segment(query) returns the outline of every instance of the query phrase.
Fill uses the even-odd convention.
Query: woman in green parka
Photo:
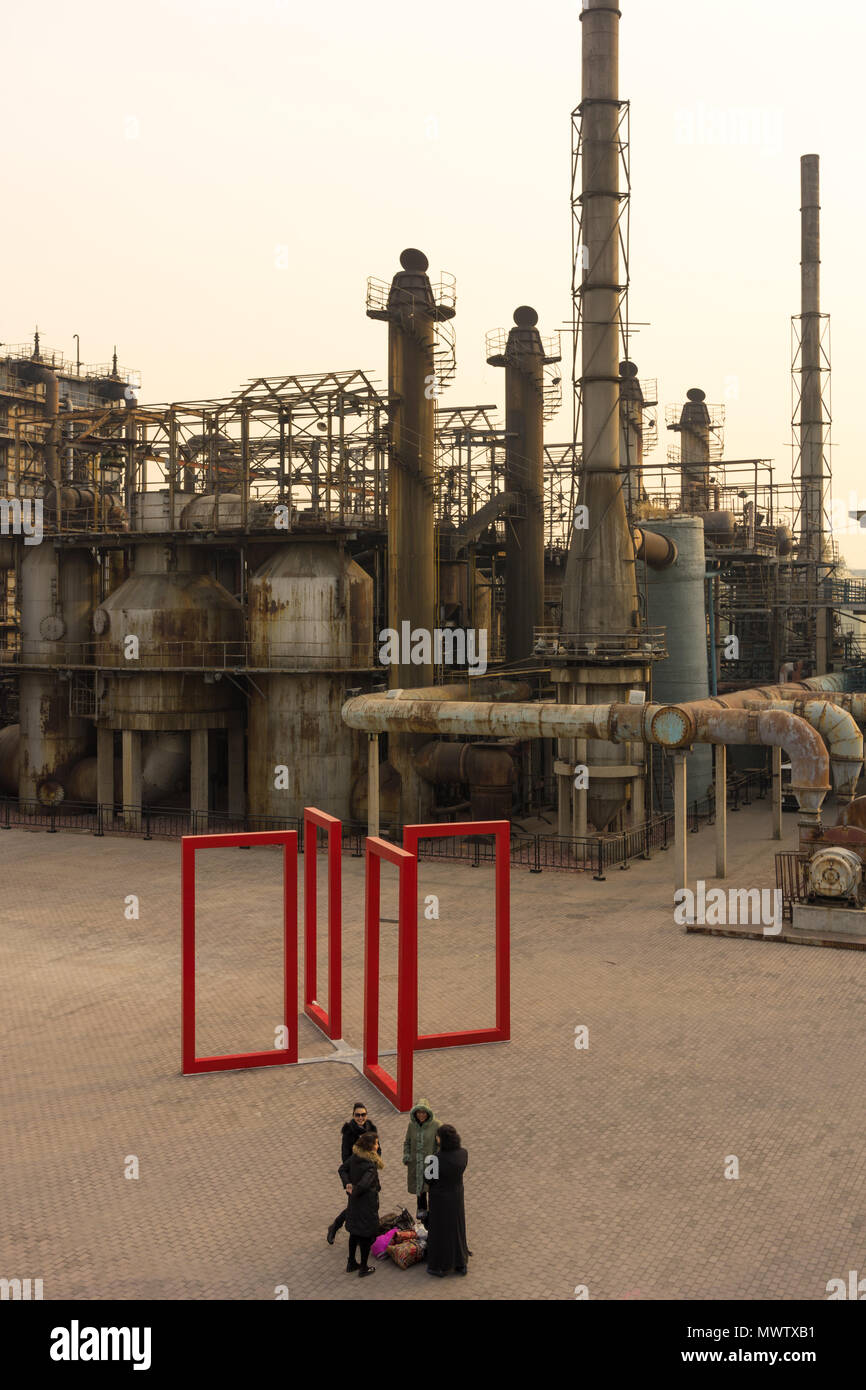
[[[411,1111],[403,1147],[403,1162],[407,1167],[407,1180],[408,1192],[417,1197],[417,1213],[419,1218],[426,1216],[428,1204],[428,1184],[424,1176],[425,1160],[437,1152],[436,1137],[438,1123],[428,1102],[422,1098],[415,1105]]]

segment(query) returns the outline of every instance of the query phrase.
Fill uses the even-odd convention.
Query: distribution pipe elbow
[[[829,699],[795,700],[797,701],[771,700],[768,707],[787,711],[801,717],[822,736],[828,748],[834,788],[838,794],[850,800],[854,798],[863,766],[864,744],[863,735],[853,715]]]
[[[830,785],[830,757],[821,736],[802,718],[786,711],[773,709],[754,710],[722,708],[710,701],[699,701],[686,706],[695,718],[697,729],[695,741],[731,745],[757,745],[782,747],[791,762],[791,788],[797,797],[801,812],[811,823],[820,824],[820,810]]]

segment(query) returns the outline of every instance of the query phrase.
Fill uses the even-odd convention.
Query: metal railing
[[[76,666],[128,673],[196,669],[200,670],[287,669],[370,669],[375,664],[372,643],[340,643],[337,651],[332,643],[289,643],[269,642],[262,650],[245,641],[183,641],[155,644],[141,640],[138,657],[126,659],[115,643],[111,646],[104,640],[80,643],[57,641],[51,664],[44,662],[45,644],[32,645],[26,641],[19,647],[8,642],[0,646],[0,665]]]
[[[588,634],[560,632],[557,627],[543,626],[533,628],[534,650],[539,655],[584,659],[596,662],[616,661],[625,658],[658,659],[666,657],[666,629],[662,627],[650,627],[617,634]]]
[[[782,921],[792,922],[794,904],[808,901],[806,874],[809,859],[809,855],[794,851],[783,851],[775,855],[776,888],[781,891],[783,908],[782,913]]]
[[[51,806],[4,797],[0,799],[0,830],[15,828],[41,828],[53,834],[61,830],[88,832],[94,835],[131,834],[146,839],[175,839],[185,835],[276,830],[303,830],[303,818],[276,818],[251,815],[231,816],[224,812],[198,812],[184,809],[62,802]],[[512,865],[537,873],[548,871],[591,872],[595,881],[604,881],[609,868],[628,870],[633,860],[648,860],[654,853],[670,849],[674,842],[674,814],[664,812],[641,826],[602,836],[569,837],[552,833],[512,834],[510,854]],[[474,866],[495,860],[494,838],[460,834],[453,837],[436,837],[419,841],[419,859],[468,862]],[[766,793],[767,777],[757,770],[736,778],[727,790],[732,811],[751,803],[752,792],[757,788],[759,798]],[[715,821],[714,797],[691,803],[687,811],[687,828],[692,834]],[[368,831],[365,822],[342,823],[342,851],[361,858]],[[379,835],[399,844],[403,835],[395,821],[382,824]]]

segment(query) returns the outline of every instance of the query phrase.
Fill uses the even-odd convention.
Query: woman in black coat
[[[348,1198],[346,1225],[349,1236],[349,1253],[346,1272],[358,1271],[360,1278],[375,1273],[375,1268],[367,1264],[371,1245],[379,1233],[379,1197],[380,1185],[379,1174],[385,1165],[377,1152],[378,1136],[375,1132],[360,1135],[347,1160],[339,1170]],[[360,1261],[355,1260],[356,1253],[360,1253]]]
[[[467,1242],[463,1180],[463,1175],[468,1163],[468,1155],[454,1126],[446,1124],[437,1129],[438,1150],[430,1179],[427,1254],[427,1273],[442,1278],[451,1268],[461,1275],[467,1275],[467,1260],[470,1254]]]

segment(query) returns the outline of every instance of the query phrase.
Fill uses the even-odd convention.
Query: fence
[[[778,852],[775,857],[776,879],[776,888],[782,892],[782,921],[792,922],[793,904],[807,901],[806,871],[809,860],[808,855],[795,851]]]
[[[20,804],[15,798],[0,798],[0,830],[18,827],[56,831],[75,830],[99,836],[130,834],[146,839],[177,839],[189,835],[263,832],[305,829],[303,818],[275,818],[246,815],[234,818],[222,813],[151,807],[98,806],[64,801],[54,806]],[[609,868],[629,869],[632,861],[649,859],[654,853],[668,850],[674,843],[674,814],[670,812],[655,817],[641,826],[601,836],[569,837],[551,833],[511,834],[510,863],[534,873],[549,871],[590,872],[596,881],[603,881]],[[494,845],[488,838],[456,836],[420,840],[418,859],[468,862],[474,867],[494,859]],[[762,769],[734,776],[728,783],[728,806],[733,812],[766,795],[768,780]],[[366,823],[342,823],[341,851],[357,858],[363,857],[367,830]],[[696,834],[704,824],[712,824],[715,816],[714,796],[690,803],[687,813],[688,831]],[[397,824],[384,825],[381,834],[398,845],[403,837]]]

